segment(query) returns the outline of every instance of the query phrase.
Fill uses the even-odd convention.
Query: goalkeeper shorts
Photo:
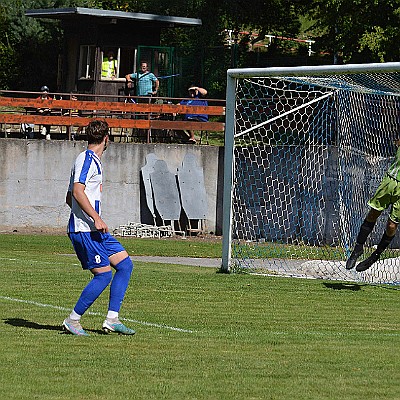
[[[382,211],[392,206],[389,216],[394,223],[399,224],[400,222],[400,182],[386,174],[382,180],[380,184],[373,197],[368,201],[368,205],[372,208],[378,211]]]

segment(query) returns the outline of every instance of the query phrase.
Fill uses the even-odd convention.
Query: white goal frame
[[[226,112],[224,163],[223,211],[223,234],[221,270],[225,272],[230,272],[232,265],[232,237],[233,199],[235,176],[234,178],[235,164],[234,152],[235,146],[235,138],[243,134],[243,132],[239,132],[236,119],[236,92],[239,79],[250,78],[286,77],[345,74],[358,74],[376,72],[384,73],[387,72],[400,72],[400,62],[392,62],[390,63],[380,63],[341,65],[318,66],[284,67],[260,68],[230,69],[227,72]],[[262,122],[267,125],[271,120]]]

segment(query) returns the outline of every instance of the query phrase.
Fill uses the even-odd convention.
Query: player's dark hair
[[[107,122],[106,121],[98,120],[92,120],[88,125],[86,129],[86,133],[88,142],[88,144],[100,144],[103,140],[109,133],[109,127]]]

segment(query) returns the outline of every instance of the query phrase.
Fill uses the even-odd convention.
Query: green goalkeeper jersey
[[[388,169],[387,174],[398,181],[400,181],[400,146],[398,146],[396,154],[395,159]]]

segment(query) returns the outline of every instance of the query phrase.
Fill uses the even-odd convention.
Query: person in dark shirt
[[[42,86],[40,90],[42,92],[40,96],[37,97],[37,99],[48,100],[52,100],[52,98],[49,94],[49,88],[46,86]],[[51,126],[49,125],[43,125],[40,134],[46,138],[46,140],[50,140],[51,138],[50,134]],[[51,113],[51,109],[46,107],[42,108],[38,108],[36,112],[40,115],[50,115]]]
[[[188,90],[190,99],[185,99],[180,102],[181,105],[202,106],[208,106],[207,100],[203,99],[207,94],[207,90],[203,88],[196,86],[191,86]],[[185,121],[191,121],[208,122],[208,114],[187,114],[183,117]],[[188,142],[195,144],[196,140],[194,135],[194,131],[190,130],[192,131],[188,131],[189,135]]]

